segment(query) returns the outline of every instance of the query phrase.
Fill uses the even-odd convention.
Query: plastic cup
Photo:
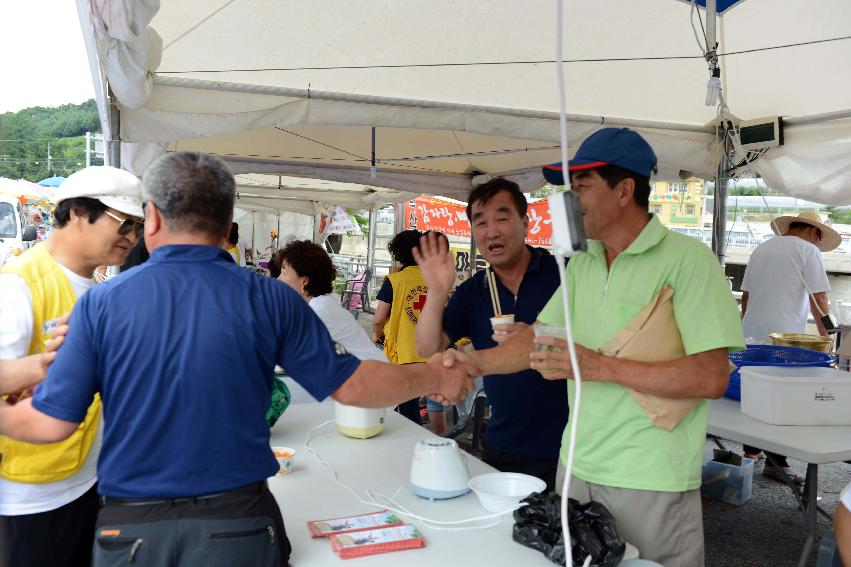
[[[296,452],[294,449],[287,447],[271,447],[279,464],[279,470],[278,474],[282,476],[289,474],[293,470],[294,464],[294,457]]]
[[[499,315],[489,318],[493,329],[498,325],[505,325],[514,323],[514,314],[504,314],[503,315]]]
[[[534,337],[554,337],[562,340],[566,340],[566,328],[563,326],[537,323],[533,325]],[[562,352],[561,348],[549,345],[539,344],[536,343],[535,347],[536,351],[543,351]]]

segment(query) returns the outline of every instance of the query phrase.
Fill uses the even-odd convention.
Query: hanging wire
[[[411,68],[456,67],[553,64],[558,61],[552,59],[538,60],[490,61],[443,63],[364,65],[307,66],[302,67],[239,68],[157,71],[157,75],[172,75],[202,73],[261,72],[273,72],[341,70],[404,69]],[[605,58],[565,59],[563,63],[592,63],[679,60],[704,59],[704,55],[680,55],[678,56],[618,57]],[[719,58],[758,52],[798,47],[847,40],[851,39],[851,35],[845,36],[749,49],[716,54]]]

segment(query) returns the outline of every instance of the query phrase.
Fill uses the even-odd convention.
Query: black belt
[[[246,493],[259,493],[265,490],[268,483],[264,480],[240,487],[232,490],[216,493],[189,497],[158,499],[119,499],[106,496],[100,496],[100,504],[106,506],[142,506],[168,504],[172,505],[193,502],[206,501],[235,494]]]

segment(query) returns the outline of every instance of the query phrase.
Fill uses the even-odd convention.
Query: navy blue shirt
[[[148,262],[96,287],[81,297],[72,313],[70,331],[44,383],[40,385],[32,402],[37,410],[59,419],[81,423],[96,391],[102,395],[104,424],[103,443],[98,464],[99,492],[110,497],[133,499],[193,496],[221,492],[274,476],[279,466],[270,448],[270,433],[265,418],[270,402],[275,363],[279,364],[312,395],[320,400],[336,390],[355,370],[360,362],[349,354],[339,354],[323,323],[296,292],[281,282],[249,272],[236,265],[226,251],[210,246],[174,245],[155,249]]]
[[[514,455],[543,459],[554,459],[558,457],[562,434],[567,421],[566,380],[551,381],[543,379],[537,371],[527,370],[512,374],[484,377],[484,388],[492,410],[492,415],[487,428],[486,439],[488,446]],[[491,337],[493,333],[490,318],[494,315],[485,271],[480,271],[459,286],[450,299],[443,315],[443,328],[452,342],[468,336],[477,350],[497,346]],[[556,259],[543,249],[528,247],[532,256],[519,288],[516,302],[513,294],[497,279],[500,304],[504,313],[513,313],[516,322],[532,324],[559,286],[560,281]]]

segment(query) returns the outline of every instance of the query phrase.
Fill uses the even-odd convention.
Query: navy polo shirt
[[[519,456],[543,459],[557,459],[559,452],[562,434],[567,422],[566,380],[551,381],[543,379],[538,372],[531,369],[508,375],[484,376],[484,388],[493,413],[487,427],[486,440],[489,447]],[[469,337],[477,350],[495,347],[490,319],[494,315],[485,271],[480,271],[459,286],[450,299],[443,315],[443,329],[453,342],[463,337]],[[556,259],[543,249],[528,247],[532,255],[516,297],[497,279],[500,304],[504,313],[513,313],[517,322],[532,324],[559,286],[560,280]]]
[[[355,371],[360,361],[342,350],[338,352],[325,327],[303,299],[286,284],[239,268],[226,251],[210,246],[178,245],[156,248],[148,262],[88,291],[77,303],[70,321],[71,329],[44,383],[39,386],[32,403],[37,410],[64,421],[81,422],[95,393],[100,392],[103,402],[103,444],[98,464],[99,493],[117,498],[138,499],[193,496],[220,492],[262,480],[277,473],[278,465],[270,447],[270,433],[265,418],[270,403],[275,363],[282,365],[294,379],[319,401],[333,392]]]

